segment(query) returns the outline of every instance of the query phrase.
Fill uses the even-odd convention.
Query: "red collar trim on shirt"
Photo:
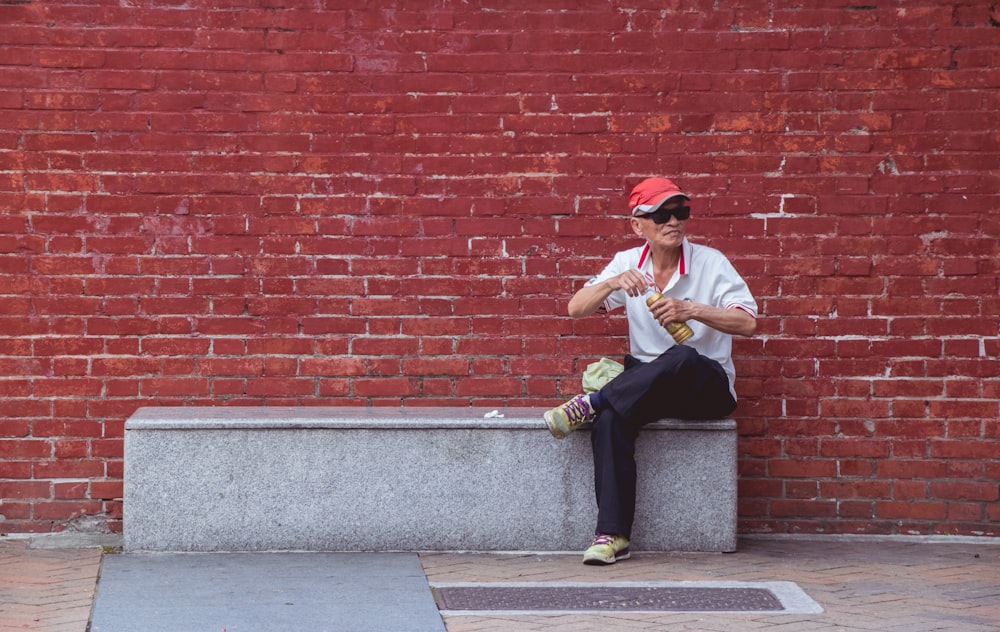
[[[646,259],[649,253],[650,247],[648,243],[646,243],[640,255],[638,266],[641,269],[645,265]]]
[[[686,251],[687,242],[686,239],[682,245],[680,257],[678,266],[679,274],[683,275],[687,274]],[[639,259],[638,266],[641,270],[645,264],[651,248],[647,242],[643,248]]]

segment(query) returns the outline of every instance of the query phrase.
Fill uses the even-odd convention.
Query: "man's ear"
[[[630,225],[635,234],[640,236],[644,236],[641,225],[641,220],[634,216],[629,218]]]

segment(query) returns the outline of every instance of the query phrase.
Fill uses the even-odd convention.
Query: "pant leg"
[[[600,391],[610,406],[600,412],[594,422],[591,437],[594,460],[595,494],[598,505],[597,532],[630,536],[634,518],[636,490],[635,442],[642,427],[650,422],[666,417],[697,419],[715,418],[727,415],[735,408],[726,374],[719,364],[688,347],[675,346],[650,363],[626,362],[627,369]]]
[[[729,389],[728,377],[719,363],[684,345],[677,345],[669,349],[651,362],[645,363],[635,361],[627,363],[627,369],[601,389],[605,401],[623,417],[643,424],[663,418],[708,419],[724,417],[733,411],[736,404]]]
[[[618,415],[613,408],[606,408],[598,414],[591,427],[591,440],[594,459],[595,494],[598,507],[597,533],[630,535],[635,509],[636,482],[635,443],[641,426],[628,424],[626,420]]]

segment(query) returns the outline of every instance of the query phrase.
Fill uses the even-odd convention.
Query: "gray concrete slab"
[[[287,632],[444,632],[445,627],[438,612],[417,554],[405,553],[134,553],[104,556],[90,632]]]
[[[507,408],[489,418],[482,408],[232,407],[142,407],[125,423],[123,528],[126,551],[324,551],[433,551],[575,550],[589,545],[596,519],[590,437],[586,430],[557,441],[546,430],[541,409]],[[632,540],[633,550],[733,551],[736,545],[737,431],[734,419],[707,421],[662,420],[645,427],[637,445],[637,508]]]

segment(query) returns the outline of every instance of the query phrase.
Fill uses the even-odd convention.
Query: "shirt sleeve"
[[[714,294],[716,298],[716,306],[727,309],[732,308],[741,309],[756,318],[758,314],[758,306],[746,283],[728,259],[723,256],[718,263],[720,269],[716,277],[716,286]]]
[[[618,253],[606,267],[597,275],[586,282],[584,286],[590,286],[602,282],[624,272],[629,267],[625,253]],[[623,290],[615,290],[606,298],[599,312],[607,312],[624,306],[627,298],[627,293]]]

